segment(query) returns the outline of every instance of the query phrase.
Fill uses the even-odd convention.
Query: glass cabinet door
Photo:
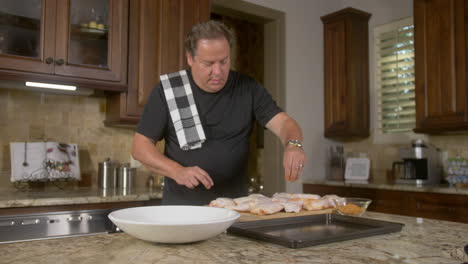
[[[109,0],[70,0],[70,30],[68,50],[68,64],[84,65],[101,68],[108,68],[109,25],[108,11],[109,9]]]
[[[73,76],[112,81],[122,81],[126,75],[122,73],[126,68],[128,13],[128,1],[124,0],[61,0],[57,2],[57,24],[56,53],[55,58],[56,62],[55,73],[59,75]]]
[[[46,23],[43,18],[46,16],[53,17],[55,11],[53,6],[46,9],[46,3],[50,0],[0,0],[0,68],[4,68],[38,72],[53,72],[53,47],[48,49],[48,43],[54,44],[53,39],[54,32],[53,28],[48,28]]]

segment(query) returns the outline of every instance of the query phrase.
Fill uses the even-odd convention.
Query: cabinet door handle
[[[63,59],[59,59],[54,62],[58,65],[63,65],[64,64],[64,60]]]
[[[47,57],[45,61],[47,63],[45,64],[50,64],[54,62],[53,58],[51,57]]]

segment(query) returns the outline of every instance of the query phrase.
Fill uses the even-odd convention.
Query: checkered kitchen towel
[[[206,139],[205,134],[198,114],[191,87],[186,70],[159,76],[161,81],[173,124],[176,132],[180,147],[183,150],[189,150],[201,148],[202,144]]]

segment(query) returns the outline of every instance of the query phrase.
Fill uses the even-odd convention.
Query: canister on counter
[[[117,187],[123,189],[127,190],[131,190],[133,188],[136,175],[136,168],[132,168],[129,163],[125,163],[124,165],[120,167],[118,171],[118,175],[117,179],[118,179]]]
[[[98,187],[102,189],[107,189],[114,188],[116,187],[117,179],[117,170],[118,164],[114,161],[113,161],[109,158],[106,159],[106,160],[98,164]]]

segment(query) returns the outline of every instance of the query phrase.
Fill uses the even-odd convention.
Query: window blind
[[[378,99],[378,117],[380,130],[384,133],[398,133],[411,131],[415,125],[415,101],[414,56],[414,26],[411,20],[407,23],[395,23],[386,25],[375,37],[376,57],[376,79]]]

